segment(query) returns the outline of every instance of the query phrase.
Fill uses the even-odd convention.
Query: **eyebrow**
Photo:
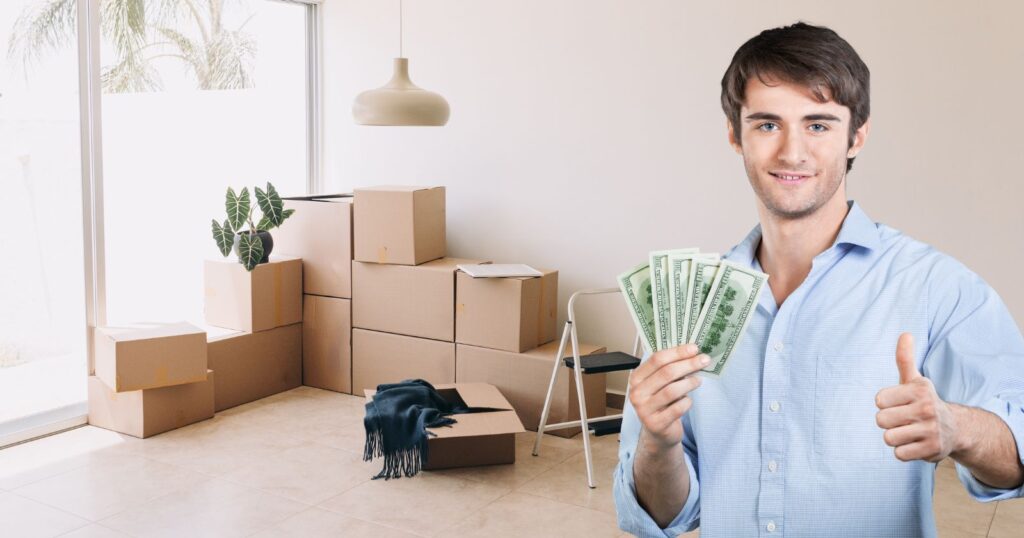
[[[744,119],[747,121],[766,120],[773,121],[782,121],[782,118],[776,114],[763,112],[756,112],[749,115]],[[803,121],[818,121],[841,122],[842,120],[837,116],[830,114],[819,113],[817,114],[810,114],[803,117]]]

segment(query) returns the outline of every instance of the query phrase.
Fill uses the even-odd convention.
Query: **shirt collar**
[[[881,242],[877,226],[855,201],[851,200],[848,203],[848,213],[833,245],[847,244],[862,247],[870,251],[880,247]],[[751,230],[743,241],[734,247],[726,256],[730,260],[750,266],[754,265],[755,254],[762,235],[762,229],[760,223]]]

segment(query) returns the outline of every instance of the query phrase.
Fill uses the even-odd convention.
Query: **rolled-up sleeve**
[[[699,503],[700,487],[695,464],[696,460],[696,452],[693,446],[684,442],[684,457],[690,483],[688,498],[680,512],[667,527],[661,528],[638,502],[632,469],[635,452],[639,438],[640,424],[627,396],[623,411],[623,418],[620,436],[619,461],[614,471],[613,490],[619,528],[641,538],[656,537],[673,537],[696,528],[699,524],[700,507]]]
[[[979,408],[992,413],[1005,422],[1013,436],[1020,461],[1024,466],[1024,341],[1019,328],[998,294],[979,277],[957,262],[945,259],[944,267],[936,271],[929,287],[929,312],[931,319],[928,350],[922,368],[924,374],[932,380],[939,395],[943,400]],[[971,496],[982,503],[1024,496],[1024,486],[1013,489],[992,488],[979,481],[965,468],[957,463],[958,476]]]

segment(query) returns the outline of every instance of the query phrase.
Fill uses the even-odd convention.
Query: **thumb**
[[[917,369],[914,357],[913,347],[914,343],[912,333],[905,332],[900,335],[897,345],[896,356],[896,360],[899,371],[901,384],[907,383],[922,376]]]

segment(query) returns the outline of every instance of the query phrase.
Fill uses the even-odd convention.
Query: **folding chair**
[[[538,456],[543,435],[545,431],[577,427],[582,427],[588,486],[594,488],[592,457],[590,442],[590,432],[597,436],[619,433],[621,427],[622,413],[597,417],[588,417],[582,379],[583,375],[635,369],[640,363],[639,359],[641,342],[639,332],[636,338],[632,355],[621,352],[594,354],[580,357],[574,310],[576,299],[584,295],[594,295],[614,293],[622,293],[619,288],[577,290],[570,298],[568,304],[568,316],[555,359],[532,454]],[[580,419],[548,425],[547,423],[554,389],[561,364],[573,370],[576,392],[578,399]],[[571,337],[572,356],[562,359],[567,343]]]

